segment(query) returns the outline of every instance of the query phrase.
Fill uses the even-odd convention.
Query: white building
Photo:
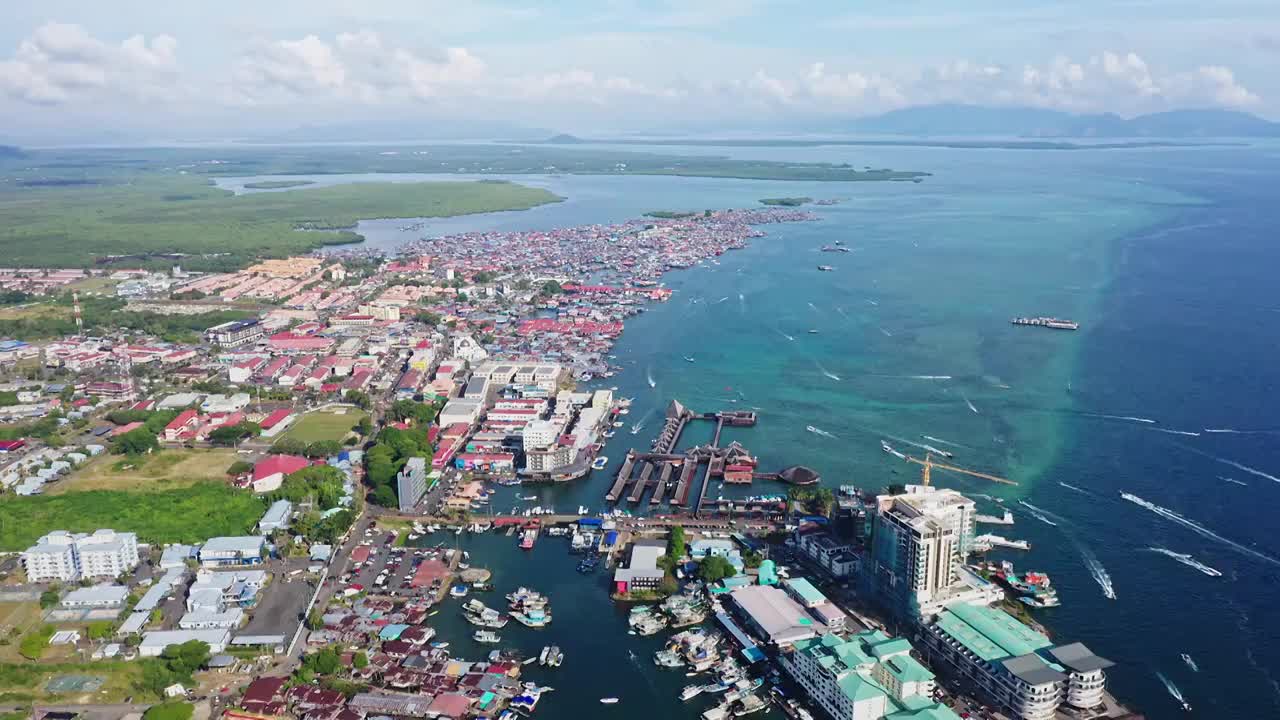
[[[796,547],[804,556],[836,578],[845,578],[856,574],[859,566],[859,559],[851,544],[837,539],[827,532],[807,532],[799,535]]]
[[[264,539],[259,536],[241,536],[237,537],[222,537],[212,538],[203,545],[199,553],[200,564],[207,567],[255,565],[262,563],[262,552],[265,545]]]
[[[878,496],[876,512],[872,524],[871,552],[865,568],[875,590],[883,596],[894,611],[908,618],[931,614],[953,598],[953,593],[968,589],[960,573],[965,558],[971,550],[975,533],[975,504],[956,491],[929,486],[908,485],[904,494]]]
[[[52,532],[42,537],[22,554],[29,582],[61,581],[68,582],[84,577],[117,577],[135,568],[139,562],[136,533],[120,533],[107,529],[100,529],[89,535],[58,531]]]
[[[129,593],[128,588],[120,585],[99,585],[72,590],[63,597],[60,604],[63,608],[73,609],[88,608],[118,608],[124,605]]]
[[[209,645],[211,653],[222,653],[230,643],[231,636],[229,631],[224,629],[216,630],[192,630],[154,631],[145,633],[138,648],[139,655],[143,657],[159,657],[166,647],[184,643],[191,640],[199,640]]]

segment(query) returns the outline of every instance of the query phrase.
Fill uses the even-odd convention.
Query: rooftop
[[[956,603],[945,608],[939,613],[936,623],[938,627],[963,645],[981,659],[988,662],[1029,654],[1052,645],[1047,637],[1022,623],[1003,611],[984,606],[977,606],[964,603]]]

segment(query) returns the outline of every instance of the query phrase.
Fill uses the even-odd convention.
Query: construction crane
[[[906,460],[922,466],[922,485],[927,486],[931,483],[931,470],[935,467],[983,479],[1001,484],[1014,485],[1019,483],[1005,478],[941,463],[933,462],[931,453],[926,453],[925,459],[921,460],[911,456],[905,456]]]

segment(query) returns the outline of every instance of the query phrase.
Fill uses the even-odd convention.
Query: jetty
[[[796,465],[779,472],[757,472],[757,459],[738,441],[721,444],[725,428],[754,426],[759,418],[753,410],[726,410],[704,413],[694,412],[677,400],[672,400],[666,410],[663,425],[647,451],[631,448],[605,495],[606,502],[641,504],[648,493],[648,506],[655,508],[665,503],[674,508],[689,508],[695,517],[705,511],[734,512],[733,505],[708,498],[712,482],[747,485],[757,480],[768,480],[800,485],[816,483],[820,479],[816,471]],[[698,421],[715,423],[711,442],[680,451],[680,440],[690,424]]]

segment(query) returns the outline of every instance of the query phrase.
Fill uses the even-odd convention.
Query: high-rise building
[[[902,494],[878,496],[871,526],[870,555],[863,567],[864,577],[890,610],[910,620],[931,613],[953,598],[954,591],[967,588],[962,577],[963,561],[971,550],[975,531],[975,504],[956,491],[927,486],[908,485]]]
[[[400,512],[408,512],[413,511],[417,504],[426,493],[427,487],[426,458],[410,458],[397,476],[397,493]]]
[[[100,529],[91,534],[76,534],[64,531],[54,531],[42,537],[22,554],[28,580],[32,582],[55,580],[66,582],[81,578],[116,577],[134,569],[139,563],[136,533],[121,533],[108,529]]]

